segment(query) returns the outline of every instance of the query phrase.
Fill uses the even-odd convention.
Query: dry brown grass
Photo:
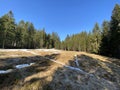
[[[31,54],[33,53],[25,52],[21,52],[23,51],[17,52],[0,52],[0,69],[3,69],[14,68],[15,65],[25,63],[36,62],[36,64],[31,67],[29,67],[19,70],[15,70],[14,72],[16,73],[6,74],[0,75],[0,78],[3,78],[4,80],[1,79],[0,82],[0,87],[2,88],[1,90],[48,90],[89,90],[118,90],[116,89],[120,88],[120,79],[119,81],[120,75],[120,64],[118,59],[110,58],[98,55],[86,53],[85,52],[65,51],[58,51],[56,55],[56,52],[49,51],[31,50],[29,50],[38,54],[38,56]],[[48,60],[44,57],[48,57],[56,60],[66,65],[70,65],[76,67],[76,65],[74,62],[74,55],[78,55],[78,58],[80,66],[79,68],[87,72],[87,73],[91,73],[95,76],[94,77],[90,77],[87,75],[82,75],[79,72],[68,69],[61,65]],[[16,62],[13,61],[17,59],[20,59]],[[13,55],[15,57],[10,57]],[[11,83],[8,82],[12,81]]]

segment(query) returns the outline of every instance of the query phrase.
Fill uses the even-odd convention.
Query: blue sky
[[[67,34],[73,34],[78,33],[84,30],[89,31],[91,31],[95,23],[98,22],[101,26],[101,24],[103,21],[104,20],[110,20],[111,15],[115,4],[117,3],[120,4],[120,0],[0,0],[0,16],[4,15],[6,13],[10,10],[14,11],[13,12],[17,23],[18,22],[23,19],[23,20],[32,22],[35,26],[37,30],[38,29],[45,28],[47,33],[56,32],[57,32],[62,40],[66,37]]]

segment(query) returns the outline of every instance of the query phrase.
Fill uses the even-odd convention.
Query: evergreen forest
[[[24,49],[35,49],[44,48],[48,49],[53,48],[65,50],[74,51],[81,51],[98,54],[111,57],[120,58],[120,5],[118,4],[117,3],[113,9],[111,16],[111,20],[109,21],[104,20],[101,26],[96,21],[93,28],[90,32],[84,31],[81,32],[76,34],[66,36],[65,40],[61,41],[59,36],[57,32],[46,33],[45,28],[41,29],[36,29],[33,24],[32,22],[22,20],[18,23],[16,23],[13,12],[11,11],[10,11],[6,14],[0,17],[0,48],[6,49],[10,48],[11,49],[17,49],[15,48]]]

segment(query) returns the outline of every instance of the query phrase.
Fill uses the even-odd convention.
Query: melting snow
[[[120,26],[120,23],[117,25]]]
[[[50,51],[54,52],[52,51],[56,52],[54,51],[59,51],[61,50],[53,49],[36,49],[36,50],[48,52]]]
[[[15,66],[18,70],[19,69],[31,66],[32,65],[36,63],[31,63],[29,64],[23,64],[17,65]]]
[[[78,68],[79,66],[77,55],[74,55],[75,59],[75,62],[77,66]]]
[[[19,65],[16,65],[17,70],[18,69],[30,66],[29,64],[23,64]]]
[[[17,65],[15,66],[18,70],[19,69],[31,66],[35,64],[36,63],[31,63],[29,64],[23,64]],[[0,70],[0,74],[5,74],[9,73],[13,71],[13,69],[9,69],[7,70]]]
[[[72,70],[79,71],[83,74],[88,74],[86,72],[78,68],[66,65],[58,61],[53,60],[55,59],[50,59],[46,57],[45,58],[50,60],[51,61],[55,62],[64,66],[67,68],[71,69]]]
[[[0,70],[0,74],[4,74],[9,73],[13,71],[12,69],[7,69],[9,70]]]
[[[36,64],[34,63],[30,63],[30,66]]]
[[[65,65],[65,67],[69,68],[69,69],[81,72],[81,74],[88,74],[86,72],[78,68],[70,66]]]

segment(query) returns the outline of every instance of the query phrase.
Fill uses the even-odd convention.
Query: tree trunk
[[[4,30],[3,35],[3,39],[2,46],[3,50],[5,48],[5,44],[6,34]]]
[[[4,49],[4,45],[5,41],[3,38],[2,48]]]

